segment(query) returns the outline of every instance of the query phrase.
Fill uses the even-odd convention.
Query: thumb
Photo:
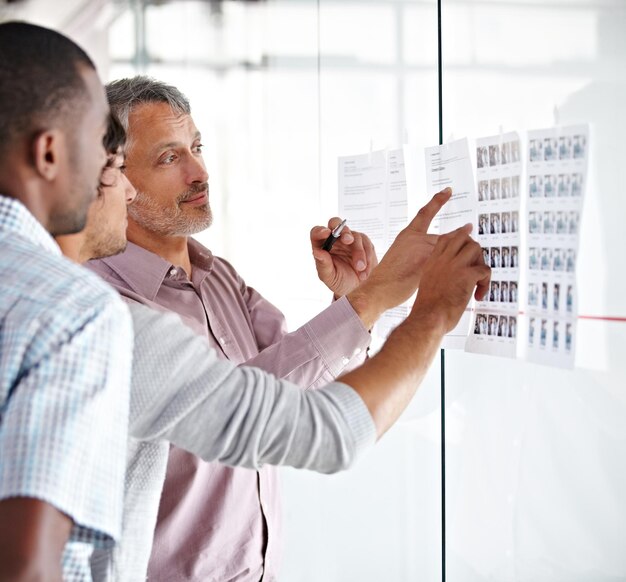
[[[326,280],[333,274],[334,270],[334,265],[333,260],[330,254],[322,249],[313,249],[313,256],[315,260],[316,268],[318,273],[318,277],[322,280]]]

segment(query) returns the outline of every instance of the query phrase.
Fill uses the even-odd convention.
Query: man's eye
[[[193,151],[194,149],[194,153],[202,153],[202,149],[204,146],[203,144],[199,144],[195,146],[194,145]]]
[[[173,154],[171,154],[161,159],[160,162],[162,164],[169,164],[176,160],[176,156]]]

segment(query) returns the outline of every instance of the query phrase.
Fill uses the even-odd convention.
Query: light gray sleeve
[[[356,392],[346,385],[335,382],[317,391],[305,391],[256,368],[240,367],[217,357],[204,338],[197,336],[182,323],[177,315],[160,313],[141,305],[129,305],[134,320],[135,340],[130,420],[130,434],[136,438],[147,441],[166,440],[208,461],[216,460],[229,465],[257,468],[264,464],[285,465],[328,473],[344,469],[351,465],[362,450],[375,443],[375,427],[368,410]]]

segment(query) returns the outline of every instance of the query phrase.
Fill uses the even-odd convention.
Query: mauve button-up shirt
[[[123,254],[89,263],[90,267],[115,287],[128,299],[177,312],[190,327],[206,337],[219,354],[233,362],[256,366],[307,388],[320,387],[364,359],[370,336],[348,301],[343,297],[293,333],[287,334],[284,315],[245,282],[229,263],[217,257],[193,239],[188,240],[192,269],[191,280],[182,268],[132,243]],[[198,582],[268,582],[277,580],[281,549],[280,497],[276,470],[270,466],[257,471],[204,462],[192,454],[171,446],[166,479],[161,499],[148,576],[151,582],[193,581]]]

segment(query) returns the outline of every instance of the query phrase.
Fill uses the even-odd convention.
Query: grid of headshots
[[[519,250],[517,246],[498,246],[496,247],[482,247],[483,257],[485,264],[489,266],[493,269],[504,268],[519,268]]]
[[[573,322],[531,317],[529,321],[528,336],[528,342],[529,346],[556,351],[563,350],[566,352],[571,352],[573,339]]]
[[[484,168],[510,164],[520,161],[520,142],[516,140],[505,142],[501,144],[495,144],[480,146],[476,147],[477,159],[477,168]]]
[[[491,280],[489,291],[483,300],[484,302],[497,303],[507,303],[516,304],[518,300],[518,282],[505,280],[499,281],[495,281]]]
[[[531,247],[529,249],[529,269],[533,271],[537,270],[541,271],[564,272],[574,273],[576,264],[576,250],[569,248]]]
[[[485,213],[479,214],[478,223],[478,235],[494,235],[516,233],[519,231],[519,211],[504,211],[506,212]]]
[[[543,282],[530,282],[528,285],[528,306],[538,309],[549,310],[561,313],[573,313],[574,289],[573,284],[568,283],[541,281]]]
[[[556,211],[551,210],[543,212],[537,211],[530,211],[528,214],[528,230],[529,234],[551,234],[576,235],[579,229],[580,213],[577,211]],[[480,216],[479,218],[479,231],[480,229]]]
[[[533,175],[529,175],[529,198],[580,197],[582,193],[583,181],[583,175],[580,173],[557,173],[559,174]]]
[[[474,335],[480,335],[505,338],[515,338],[517,333],[517,317],[513,316],[501,315],[482,313],[477,313],[474,326]]]
[[[550,137],[529,139],[529,162],[551,161],[584,158],[586,146],[586,135],[574,135],[572,136]]]
[[[520,175],[508,176],[508,177],[479,180],[478,185],[478,198],[479,202],[511,199],[519,197],[520,185]]]

